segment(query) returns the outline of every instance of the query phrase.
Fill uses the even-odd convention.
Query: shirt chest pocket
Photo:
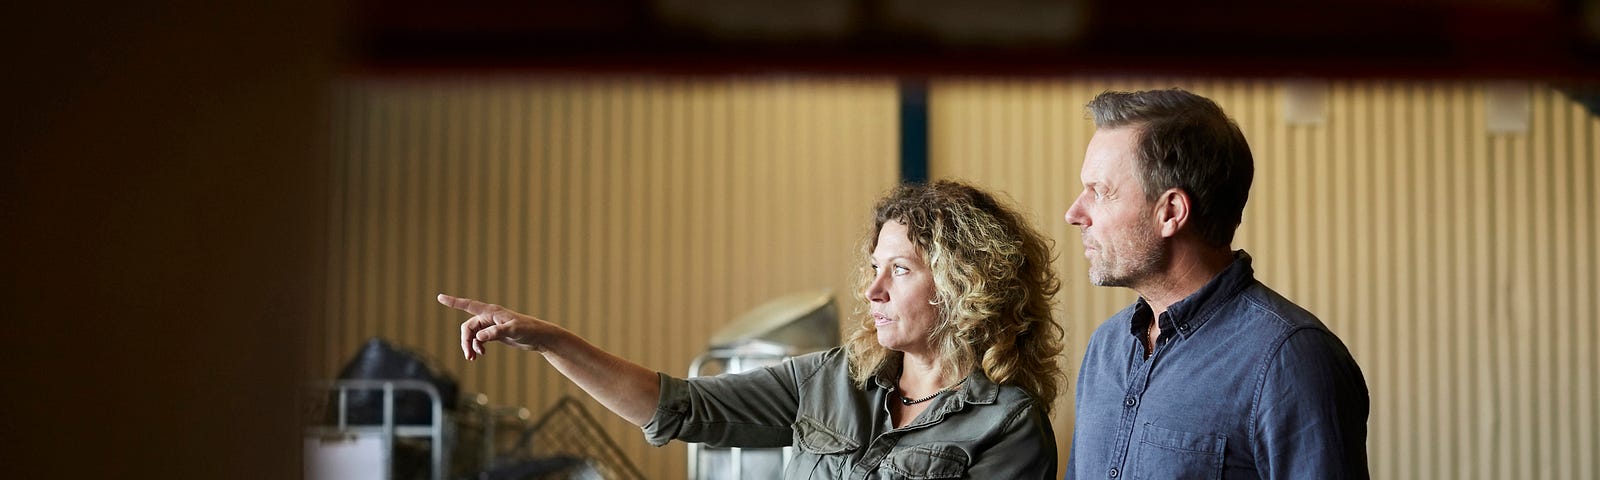
[[[1194,433],[1171,430],[1147,423],[1142,427],[1134,466],[1134,479],[1221,479],[1225,456],[1226,435]]]
[[[966,451],[955,445],[938,443],[932,443],[910,447],[891,453],[885,462],[885,467],[893,473],[892,477],[920,480],[963,478],[970,463],[970,457]]]
[[[795,436],[793,444],[798,450],[786,473],[785,478],[835,478],[847,468],[849,460],[859,447],[859,443],[818,422],[802,416],[791,426]]]

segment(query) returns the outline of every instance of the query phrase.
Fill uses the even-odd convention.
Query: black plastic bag
[[[354,379],[367,380],[420,380],[433,385],[439,392],[443,410],[449,411],[455,410],[458,393],[458,384],[454,378],[434,365],[421,355],[406,349],[394,346],[380,338],[374,337],[366,342],[353,358],[341,370],[337,378],[344,380]],[[349,389],[347,395],[347,424],[381,424],[383,420],[383,389]],[[429,424],[433,421],[431,400],[426,393],[413,390],[396,390],[394,405],[395,424]],[[336,421],[338,399],[336,390],[330,400],[329,423]]]

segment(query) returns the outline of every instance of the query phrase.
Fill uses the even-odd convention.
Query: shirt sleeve
[[[1079,428],[1080,421],[1075,420],[1071,441],[1068,460],[1062,480],[1076,480],[1076,466],[1081,460],[1080,455],[1083,450],[1079,445],[1084,436],[1084,429]],[[1075,416],[1079,414],[1075,411],[1082,409],[1085,402],[1084,393],[1088,387],[1086,381],[1088,375],[1090,362],[1088,357],[1094,353],[1094,346],[1098,344],[1092,339],[1090,345],[1090,350],[1085,354],[1085,358],[1081,363],[1076,382],[1076,387],[1074,391],[1074,402]]]
[[[646,439],[652,445],[661,446],[674,439],[690,442],[701,442],[717,447],[769,448],[787,446],[792,442],[791,426],[798,412],[801,384],[820,368],[824,355],[837,352],[829,351],[792,358],[775,365],[738,373],[683,379],[659,373],[660,395],[654,417],[642,428]]]
[[[1045,414],[1030,400],[1008,419],[1004,428],[999,431],[1000,439],[993,447],[986,450],[968,470],[967,479],[1054,479],[1058,465],[1055,438],[1051,424]]]
[[[1318,329],[1303,329],[1290,334],[1277,354],[1266,365],[1253,431],[1256,466],[1263,478],[1368,478],[1366,450],[1366,424],[1369,412],[1369,396],[1361,372],[1346,348],[1331,333]]]

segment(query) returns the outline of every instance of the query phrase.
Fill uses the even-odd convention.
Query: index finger
[[[437,296],[437,301],[443,305],[475,315],[482,314],[488,310],[490,305],[476,300],[451,296],[442,293]]]

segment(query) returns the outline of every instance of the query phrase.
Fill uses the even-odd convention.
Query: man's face
[[[1137,174],[1136,145],[1139,133],[1136,126],[1097,130],[1088,145],[1081,172],[1081,179],[1084,189],[1065,213],[1065,221],[1081,229],[1091,283],[1100,286],[1122,286],[1136,289],[1164,266],[1166,259],[1164,242],[1155,219],[1155,204],[1147,199]]]

